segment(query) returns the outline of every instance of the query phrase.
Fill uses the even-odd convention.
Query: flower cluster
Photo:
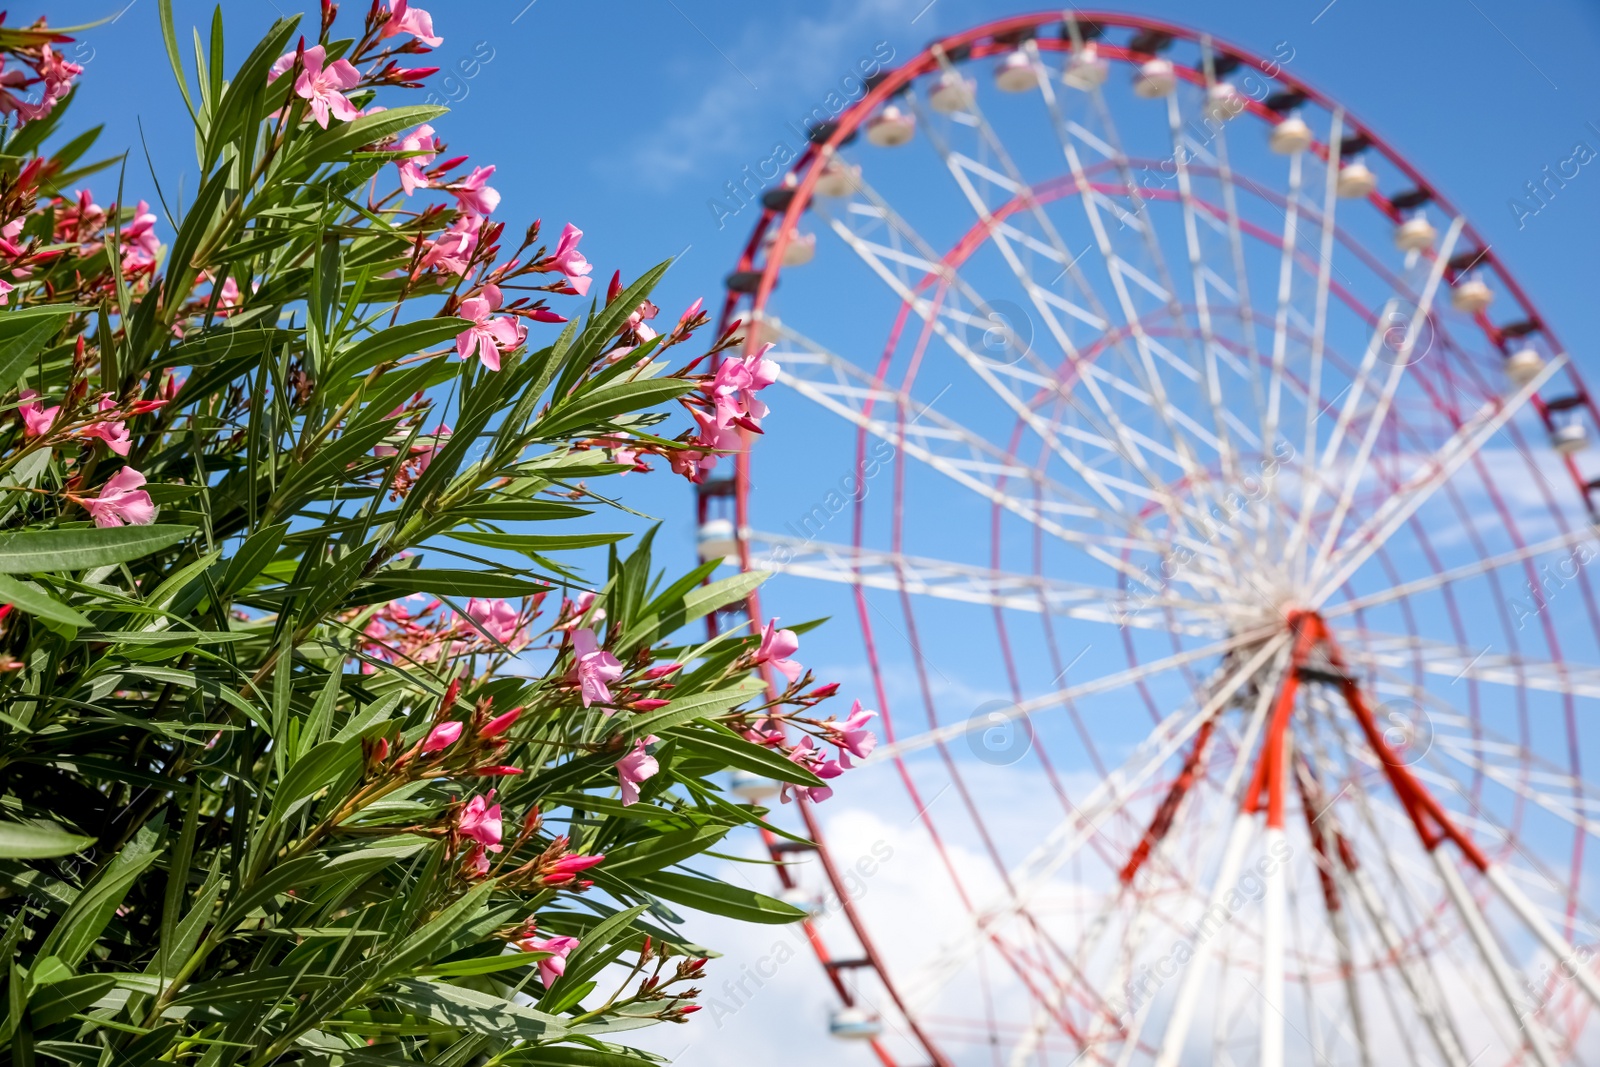
[[[23,34],[34,42],[14,48],[7,57],[0,57],[0,115],[13,117],[16,127],[44,118],[71,92],[75,77],[82,73],[82,67],[69,61],[51,46],[71,39],[48,31],[45,18],[41,18]],[[11,67],[8,57],[20,62]]]
[[[437,599],[411,598],[422,603],[414,611],[405,600],[393,600],[371,611],[362,630],[362,651],[369,657],[393,663],[431,664],[468,656],[522,652],[532,642],[531,625],[538,614],[544,595],[538,594],[518,604],[500,598],[471,598],[466,602],[464,614],[456,614]],[[362,669],[370,674],[375,668],[370,662]],[[347,621],[356,621],[359,613],[351,615]]]
[[[791,703],[805,710],[837,694],[839,683],[828,683],[811,689],[812,675],[791,657],[799,650],[799,640],[791,630],[778,630],[776,620],[768,621],[754,650],[741,660],[741,666],[766,667],[787,679],[789,684],[777,700],[767,706],[745,715],[737,727],[747,740],[772,748],[827,782],[854,767],[850,758],[864,759],[874,750],[877,738],[866,726],[878,713],[863,709],[859,701],[855,701],[844,723],[831,716],[821,720],[780,709]],[[798,786],[784,782],[780,798],[787,804],[796,794],[816,803],[828,799],[834,793],[830,786]],[[817,742],[835,745],[839,756],[830,758]],[[791,740],[791,728],[801,733],[797,740]]]

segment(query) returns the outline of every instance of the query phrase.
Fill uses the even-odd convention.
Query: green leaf
[[[29,307],[0,314],[0,391],[8,390],[14,386],[49,340],[77,308],[69,303]]]
[[[328,377],[339,378],[365,372],[382,363],[419,353],[453,338],[472,325],[470,321],[456,317],[443,317],[398,324],[369,335],[336,355]]]
[[[310,138],[308,150],[293,161],[304,172],[328,162],[337,160],[357,150],[376,143],[393,134],[433,119],[448,112],[448,108],[429,105],[410,105],[396,108],[363,117],[347,123],[336,124],[326,131],[319,131]]]
[[[68,967],[76,967],[98,939],[131,887],[160,854],[155,847],[157,833],[147,825],[131,842],[106,863],[67,909],[40,947],[39,956],[55,955]]]
[[[116,984],[115,976],[106,974],[91,974],[67,978],[59,982],[44,986],[35,992],[29,1002],[30,1021],[35,1029],[42,1029],[64,1021],[83,1011],[113,989]]]
[[[233,1002],[269,1000],[323,988],[335,980],[337,976],[304,972],[300,968],[274,967],[220,977],[187,987],[172,1003],[180,1005],[195,1004],[225,1005]]]
[[[610,877],[626,881],[641,874],[656,871],[699,854],[723,838],[731,828],[725,825],[707,825],[661,834],[609,851],[604,866],[605,873]]]
[[[0,574],[30,574],[82,570],[132,561],[182,542],[195,532],[195,527],[161,524],[148,526],[94,527],[21,531],[0,534]]]
[[[623,724],[630,738],[643,738],[703,717],[712,717],[726,712],[744,703],[764,690],[766,685],[759,678],[746,678],[734,689],[692,695],[672,701],[668,706],[627,719]]]
[[[273,559],[289,529],[289,523],[281,523],[259,529],[248,538],[229,562],[221,584],[222,592],[235,592],[242,589],[255,578],[266,565]]]
[[[370,579],[387,596],[396,598],[419,592],[452,597],[497,597],[502,598],[528,596],[550,590],[550,585],[498,572],[432,568],[386,570]]]
[[[668,734],[690,752],[717,761],[723,765],[745,770],[795,784],[813,787],[825,785],[820,778],[792,761],[760,745],[754,743],[714,723],[706,722],[699,729],[679,728],[669,730]]]
[[[550,958],[553,954],[549,952],[513,952],[422,966],[418,973],[443,977],[454,977],[487,974],[521,967],[536,963],[540,960]]]
[[[452,516],[462,521],[473,520],[498,521],[541,521],[568,518],[579,518],[592,513],[588,509],[569,504],[545,501],[518,501],[509,500],[465,505],[452,512]]]
[[[514,1049],[501,1055],[499,1062],[510,1067],[655,1067],[657,1061],[642,1053],[631,1055],[576,1046],[552,1046],[547,1045]]]
[[[69,832],[57,826],[38,823],[22,823],[0,822],[0,857],[26,859],[48,858],[73,854],[81,851],[94,843],[96,838]]]
[[[277,865],[228,901],[226,909],[218,924],[221,929],[227,929],[248,915],[250,911],[292,888],[298,889],[308,887],[320,881],[326,874],[327,862],[325,857],[313,854],[299,857]]]
[[[59,601],[43,588],[30,582],[25,582],[0,574],[0,602],[9,603],[18,610],[28,614],[73,627],[88,627],[91,623],[85,616]]]
[[[361,749],[358,737],[342,741],[329,740],[316,745],[304,756],[293,763],[284,775],[274,796],[273,814],[278,821],[285,820],[317,792],[335,782],[352,763],[360,757]]]
[[[401,979],[383,994],[407,1008],[419,1017],[443,1026],[463,1028],[476,1033],[497,1038],[513,1038],[531,1042],[551,1041],[565,1035],[566,1027],[555,1016],[491,995],[451,984],[414,979]]]
[[[786,903],[753,891],[715,880],[676,872],[659,871],[634,879],[644,889],[666,900],[702,911],[746,922],[769,924],[786,924],[802,920],[807,916],[804,911]]]
[[[633,535],[625,532],[553,535],[486,533],[471,531],[455,531],[450,534],[454,539],[485,547],[509,550],[532,554],[581,549],[617,543]]]
[[[695,384],[682,378],[626,382],[589,392],[554,407],[536,425],[537,433],[548,439],[565,437],[580,429],[600,425],[617,416],[648,409],[676,398],[693,389]]]

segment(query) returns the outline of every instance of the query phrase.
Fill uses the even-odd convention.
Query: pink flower
[[[466,178],[449,186],[448,190],[457,198],[459,210],[462,214],[477,218],[488,217],[500,203],[500,193],[485,184],[494,173],[496,167],[492,165],[487,167],[476,167]]]
[[[659,764],[656,758],[646,753],[646,746],[660,741],[659,737],[649,736],[636,742],[633,748],[616,763],[620,783],[622,804],[628,807],[639,800],[638,785],[656,774],[659,770]]]
[[[41,436],[49,431],[60,412],[60,406],[56,405],[46,408],[36,401],[38,394],[32,390],[24,390],[20,395],[20,399],[25,402],[18,407],[24,423],[24,432],[26,437],[34,437]]]
[[[398,151],[422,153],[394,161],[399,170],[402,187],[406,195],[411,195],[417,187],[427,185],[425,170],[436,158],[437,144],[432,126],[424,124],[401,138],[396,147]]]
[[[776,630],[776,618],[765,626],[755,658],[754,663],[768,663],[792,682],[796,681],[803,672],[803,667],[789,658],[799,647],[798,637],[790,630]]]
[[[0,279],[0,307],[9,303],[9,295],[16,287],[11,283]]]
[[[538,962],[540,980],[547,990],[554,984],[555,980],[564,974],[568,955],[581,944],[579,939],[568,936],[559,936],[548,938],[529,937],[516,942],[517,947],[527,952],[543,952],[552,953],[549,957]]]
[[[491,790],[487,796],[474,796],[458,815],[458,828],[462,835],[474,841],[490,852],[501,852],[502,823],[501,808],[500,804],[488,805],[488,801],[493,799],[495,791]]]
[[[466,613],[485,632],[502,644],[514,649],[521,642],[522,630],[522,621],[516,608],[506,600],[473,598],[468,601]]]
[[[506,765],[492,765],[475,768],[467,773],[476,776],[512,776],[524,773],[521,769]]]
[[[423,270],[441,268],[459,276],[464,275],[469,268],[479,242],[478,228],[481,220],[470,217],[462,217],[455,220],[447,230],[427,243],[419,264]]]
[[[125,466],[106,482],[97,498],[84,498],[80,500],[98,527],[112,527],[124,525],[148,525],[154,522],[157,512],[149,494],[139,487],[146,485],[146,479],[140,472]]]
[[[296,51],[291,51],[279,57],[269,69],[268,76],[269,85],[291,69],[294,65],[298,54]]]
[[[697,450],[682,449],[672,451],[668,457],[671,469],[696,485],[703,483],[707,475],[716,465],[718,457]]]
[[[438,47],[442,42],[442,38],[434,35],[431,15],[423,9],[410,7],[407,0],[389,0],[390,18],[383,26],[380,36],[386,38],[404,33],[409,34],[430,47]]]
[[[325,67],[325,48],[318,45],[304,51],[302,63],[303,69],[295,84],[295,92],[308,102],[312,115],[322,128],[327,129],[330,113],[339,119],[349,121],[358,117],[358,111],[340,91],[354,88],[359,83],[360,75],[354,66],[344,59],[340,59]]]
[[[555,252],[548,261],[553,268],[566,276],[569,285],[580,295],[586,295],[591,280],[588,276],[593,268],[577,248],[583,232],[568,222],[562,233]]]
[[[97,438],[103,440],[111,451],[120,456],[127,456],[131,447],[131,438],[123,421],[119,420],[93,423],[80,431],[82,436],[89,438]],[[101,395],[96,410],[103,411],[116,410],[120,406],[110,393]]]
[[[523,332],[511,316],[491,317],[493,311],[499,307],[502,299],[501,292],[497,286],[490,284],[484,287],[482,295],[468,298],[460,303],[460,315],[475,324],[456,336],[456,348],[461,359],[469,359],[475,353],[485,367],[493,372],[501,369],[500,355],[502,351],[513,348],[523,340]]]
[[[464,724],[459,721],[448,721],[435,725],[422,743],[421,753],[425,755],[441,751],[453,744],[459,739],[463,731]]]
[[[703,298],[697,298],[681,316],[678,325],[679,328],[683,328],[700,314],[703,308]]]
[[[568,854],[541,868],[542,880],[546,886],[557,885],[573,879],[575,875],[602,862],[605,858],[604,854],[590,856],[575,854]]]
[[[855,700],[847,719],[841,726],[829,728],[829,739],[840,748],[839,762],[844,769],[851,769],[850,755],[864,760],[874,750],[877,739],[875,734],[865,728],[866,724],[876,716],[877,712],[861,708],[860,700]]]
[[[127,265],[137,267],[152,265],[159,250],[159,242],[154,233],[157,218],[150,210],[147,201],[141,200],[137,204],[131,224],[120,232],[124,248],[123,257]]]
[[[42,47],[41,56],[37,66],[38,72],[45,82],[45,90],[39,108],[46,115],[54,104],[70,93],[74,77],[82,72],[82,67],[64,59],[61,54],[54,51],[48,43]]]
[[[774,344],[768,342],[760,351],[738,359],[726,359],[719,365],[711,390],[716,406],[719,425],[726,426],[738,421],[752,429],[759,429],[759,420],[769,413],[767,406],[756,397],[756,393],[778,380],[781,369],[779,363],[765,357]]]
[[[620,332],[633,332],[640,343],[648,342],[658,336],[657,332],[652,328],[644,324],[646,320],[654,319],[659,313],[659,307],[647,299],[640,304],[629,316]]]
[[[624,673],[622,666],[615,656],[600,647],[595,633],[586,629],[575,629],[572,633],[577,673],[584,705],[588,708],[595,700],[609,705],[614,699],[606,683],[616,680]]]
[[[491,719],[480,729],[479,736],[483,738],[493,738],[506,732],[516,722],[523,712],[523,707],[517,707]]]
[[[689,444],[695,446],[697,450],[729,452],[736,452],[741,449],[743,442],[737,429],[731,426],[720,423],[718,415],[714,413],[707,413],[698,408],[691,408],[690,412],[698,427],[698,432],[689,439]],[[708,471],[715,463],[715,456],[711,456],[712,463],[704,466]],[[678,469],[675,462],[674,469]]]
[[[787,757],[793,762],[810,770],[821,779],[833,779],[844,772],[839,762],[825,759],[822,753],[814,748],[811,737],[802,738]],[[813,787],[807,786],[797,786],[784,782],[779,799],[786,804],[791,800],[790,792],[801,795],[814,802],[820,802],[832,797],[833,789],[825,785]]]
[[[475,874],[481,877],[488,875],[490,868],[490,862],[484,847],[475,844],[471,847],[466,856],[464,862]]]

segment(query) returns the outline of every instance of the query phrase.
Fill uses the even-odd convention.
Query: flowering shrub
[[[663,266],[579,309],[594,273],[570,224],[549,248],[537,223],[507,240],[491,166],[449,157],[432,125],[444,108],[377,105],[378,95],[421,86],[433,68],[401,66],[441,41],[426,11],[395,0],[366,11],[355,38],[339,38],[331,3],[313,32],[286,18],[225,78],[220,17],[194,71],[183,68],[169,7],[160,5],[169,54],[193,119],[203,180],[184,214],[170,221],[74,187],[105,164],[80,164],[94,137],[56,138],[78,70],[51,49],[68,38],[43,26],[1,30],[0,290],[0,847],[1,1049],[13,1062],[250,1064],[615,1064],[648,1058],[612,1041],[621,1030],[689,1015],[707,957],[673,929],[678,907],[766,923],[800,918],[790,906],[681,867],[765,810],[728,801],[713,778],[730,768],[765,775],[813,799],[874,742],[859,704],[843,723],[814,711],[838,686],[813,684],[789,629],[669,644],[710,612],[745,599],[759,575],[711,580],[712,564],[669,581],[652,569],[651,539],[572,526],[615,505],[593,482],[664,463],[695,481],[767,413],[757,394],[780,373],[764,356],[734,357],[732,331],[675,367],[672,360],[708,321],[698,302],[662,333],[649,294]],[[586,590],[579,567],[606,545],[605,573]]]

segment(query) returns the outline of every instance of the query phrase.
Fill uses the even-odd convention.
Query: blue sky
[[[584,249],[601,278],[617,267],[630,276],[662,258],[680,256],[657,298],[668,317],[702,294],[714,303],[752,223],[752,211],[722,219],[710,203],[781,145],[799,146],[792,122],[818,104],[862,61],[892,53],[901,62],[938,36],[1042,5],[946,0],[828,0],[752,3],[692,0],[546,0],[475,3],[436,1],[428,6],[445,41],[433,59],[454,74],[436,76],[455,110],[435,125],[454,151],[496,165],[501,217],[513,223],[540,216],[551,233],[570,220],[585,229]],[[1200,4],[1151,0],[1125,9],[1194,26],[1258,54],[1293,52],[1292,72],[1332,96],[1382,135],[1465,212],[1527,290],[1590,380],[1600,380],[1594,249],[1600,245],[1600,159],[1589,163],[1541,206],[1527,198],[1524,185],[1571,157],[1578,142],[1600,151],[1600,11],[1589,2],[1508,3],[1503,0],[1233,0]],[[86,33],[74,56],[87,65],[73,123],[106,122],[101,150],[129,150],[128,186],[153,201],[146,149],[167,195],[195,188],[192,138],[159,43],[154,0],[137,0],[115,24]],[[988,613],[935,607],[925,615],[947,713],[959,715],[1006,690],[998,667],[968,636]],[[904,822],[882,813],[905,798],[881,770],[830,806],[830,824],[844,854],[865,854],[880,835],[905,835]],[[809,960],[784,968],[770,1009],[738,1013],[739,1040],[709,1056],[718,1062],[772,1049],[781,1001],[819,1014],[825,999]],[[807,639],[802,659],[871,700],[855,622],[847,616]],[[629,477],[628,502],[672,521],[661,543],[690,561],[692,499],[679,479]],[[955,905],[914,896],[945,876],[908,846],[870,898],[892,925],[891,903],[911,899],[944,916]],[[228,0],[230,63],[238,60],[288,0]],[[847,461],[830,459],[820,470],[792,466],[794,482],[770,486],[775,518],[800,511]],[[850,612],[847,600],[776,582],[767,606],[793,619],[813,612]],[[794,463],[812,425],[801,401],[783,395],[772,401],[795,406],[774,415],[774,454]],[[1045,787],[1036,771],[992,780],[995,795],[1020,810]],[[119,5],[99,0],[62,0],[49,6],[52,23],[69,24],[111,15]],[[891,691],[916,716],[910,658],[890,653]],[[1126,717],[1103,720],[1113,752],[1146,730],[1143,708],[1124,738]],[[177,2],[179,28],[209,20],[209,5]],[[1574,596],[1553,604],[1565,624],[1585,625]],[[820,1037],[794,1056],[796,1064],[831,1055]],[[763,935],[747,943],[751,960],[770,953],[773,939]],[[1022,846],[1035,841],[1041,826],[1012,826]],[[938,769],[922,764],[929,796],[939,789]],[[1066,628],[1062,640],[1068,658],[1081,646]],[[1052,749],[1073,750],[1065,735],[1048,739]],[[96,186],[108,200],[114,178]],[[1068,775],[1086,767],[1067,758]]]

